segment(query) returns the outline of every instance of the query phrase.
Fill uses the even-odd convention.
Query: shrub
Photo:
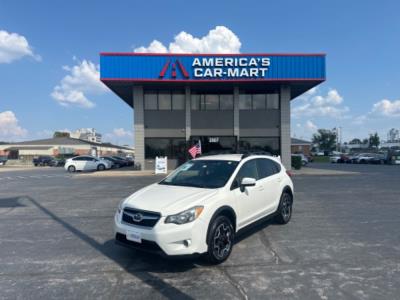
[[[302,165],[302,161],[300,156],[292,156],[291,159],[291,164],[293,168],[297,170],[301,169]]]

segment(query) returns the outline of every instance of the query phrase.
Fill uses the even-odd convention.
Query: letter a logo
[[[187,79],[189,78],[189,74],[185,68],[182,64],[177,58],[175,62],[171,64],[171,61],[168,59],[164,65],[160,73],[159,74],[159,78],[161,79],[165,77],[166,73],[170,67],[171,66],[171,76],[174,80],[176,78],[176,74],[177,65],[183,77]]]

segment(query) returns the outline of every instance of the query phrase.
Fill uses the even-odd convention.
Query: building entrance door
[[[196,144],[200,140],[202,148],[202,154],[212,155],[213,154],[232,153],[236,153],[237,147],[237,138],[234,136],[192,136],[190,140],[192,145]]]

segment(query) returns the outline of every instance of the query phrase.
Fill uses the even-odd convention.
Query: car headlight
[[[126,199],[122,199],[119,203],[117,209],[118,214],[122,214],[121,213],[123,209],[123,207],[122,206],[125,200]]]
[[[184,224],[191,222],[198,218],[202,212],[204,208],[203,206],[196,206],[189,209],[174,215],[167,216],[165,223]]]

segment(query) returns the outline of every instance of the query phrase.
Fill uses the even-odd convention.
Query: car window
[[[261,180],[261,178],[265,178],[269,176],[273,175],[280,172],[280,165],[275,162],[269,159],[257,159],[257,165],[259,177]]]
[[[205,188],[218,188],[224,186],[231,176],[239,163],[235,161],[215,160],[193,160],[182,165],[162,181],[159,184]]]
[[[243,164],[236,176],[231,189],[233,189],[239,187],[241,182],[243,178],[247,177],[251,178],[255,178],[258,181],[259,177],[257,169],[257,164],[255,159],[253,159]]]

